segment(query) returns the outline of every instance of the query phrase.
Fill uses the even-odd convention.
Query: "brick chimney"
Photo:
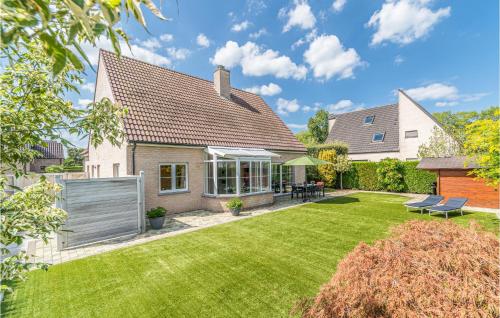
[[[214,72],[214,87],[218,94],[218,95],[223,97],[227,99],[230,99],[231,91],[230,78],[230,74],[229,70],[226,70],[223,65],[218,65],[215,71]]]

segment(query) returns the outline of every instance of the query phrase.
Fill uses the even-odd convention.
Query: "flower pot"
[[[230,210],[232,215],[234,216],[238,216],[240,213],[240,208],[231,208]]]
[[[149,218],[149,221],[151,225],[152,229],[153,229],[157,230],[162,228],[164,223],[165,217],[166,216],[161,216],[163,217]]]

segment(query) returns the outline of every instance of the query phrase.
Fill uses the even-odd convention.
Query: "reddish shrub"
[[[339,264],[336,272],[329,283],[324,286],[316,297],[303,311],[303,317],[494,317],[500,317],[499,298],[499,242],[493,234],[478,230],[475,224],[466,229],[450,221],[445,222],[411,221],[394,228],[390,238],[378,241],[372,246],[361,243]]]

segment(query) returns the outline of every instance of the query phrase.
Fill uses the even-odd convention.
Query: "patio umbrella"
[[[288,161],[284,163],[284,165],[289,166],[300,166],[302,165],[307,166],[311,166],[327,164],[334,164],[330,162],[323,160],[308,156],[301,156],[303,157],[296,158]]]

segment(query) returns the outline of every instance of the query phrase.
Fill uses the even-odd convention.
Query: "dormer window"
[[[364,123],[365,125],[369,125],[373,124],[374,118],[375,116],[373,115],[369,115],[371,116],[366,116],[364,119]]]
[[[385,133],[386,132],[382,133],[383,132],[377,132],[379,133],[374,133],[372,137],[372,142],[382,142],[384,141]]]

